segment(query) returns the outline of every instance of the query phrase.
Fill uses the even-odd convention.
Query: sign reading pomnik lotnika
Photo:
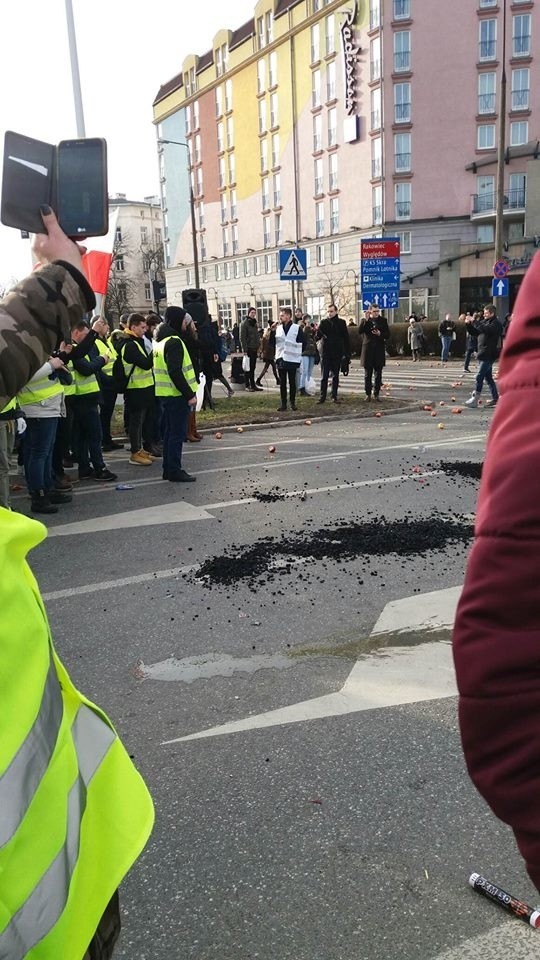
[[[358,55],[360,50],[355,41],[354,25],[357,17],[357,0],[355,0],[353,7],[345,14],[345,18],[340,28],[342,44],[344,64],[345,86],[345,108],[348,115],[356,113],[357,103],[356,74],[356,66]]]

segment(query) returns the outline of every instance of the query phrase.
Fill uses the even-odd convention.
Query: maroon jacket
[[[459,714],[464,753],[471,779],[498,817],[512,827],[531,878],[540,891],[540,252],[529,267],[519,292],[500,365],[499,382],[501,394],[490,431],[477,509],[475,536],[454,628],[454,658],[460,695]]]

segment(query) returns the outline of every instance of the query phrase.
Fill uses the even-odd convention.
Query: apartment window
[[[265,38],[264,17],[258,17],[257,20],[257,47],[259,50],[265,47]]]
[[[186,287],[189,287],[188,288],[192,286],[192,273],[191,269],[187,268],[185,274],[185,279]]]
[[[215,90],[216,117],[222,116],[223,112],[223,88],[219,85]]]
[[[125,272],[125,265],[124,256],[121,254],[116,257],[114,262],[115,270],[118,272]]]
[[[492,7],[498,5],[498,0],[480,0],[479,5],[480,8]]]
[[[495,124],[483,124],[478,126],[477,131],[477,147],[479,150],[488,149],[494,149],[495,145]]]
[[[208,280],[208,269],[205,265],[202,268],[202,278],[203,284],[206,284]],[[205,259],[206,255],[206,252],[204,248],[203,247],[203,251],[202,255]]]
[[[266,215],[263,219],[263,245],[266,250],[270,245],[270,217]]]
[[[232,186],[236,182],[235,169],[235,157],[234,153],[230,153],[228,158],[229,174],[229,186]]]
[[[201,257],[202,261],[207,259],[207,250],[204,241],[203,237],[201,237]],[[208,273],[207,268],[205,266],[202,271],[203,277],[203,282],[207,282]]]
[[[381,177],[382,173],[382,141],[379,136],[371,141],[371,175],[372,179],[377,179]]]
[[[196,183],[195,188],[195,194],[200,197],[203,193],[203,172],[202,167],[198,167],[195,174],[195,179]]]
[[[513,57],[529,56],[531,49],[531,14],[522,14],[513,17]]]
[[[232,82],[230,79],[225,82],[225,112],[228,112],[232,110],[233,101],[232,98],[233,90],[232,86]]]
[[[318,201],[315,206],[316,235],[318,237],[323,236],[325,231],[324,228],[324,204],[322,201]]]
[[[371,131],[378,130],[381,128],[381,89],[379,87],[371,91],[370,97],[371,103]]]
[[[269,209],[269,177],[264,177],[261,182],[261,193],[262,209],[263,211]]]
[[[226,262],[223,266],[224,266],[224,278],[228,280],[229,279],[231,278],[231,264],[230,262]]]
[[[339,200],[336,196],[330,199],[330,233],[335,234],[339,232]]]
[[[339,241],[333,241],[330,246],[330,258],[332,264],[338,264],[340,260],[339,247]]]
[[[152,300],[151,286],[149,282],[145,282],[144,287],[144,291],[145,301],[147,301],[151,302]]]
[[[406,123],[411,121],[411,83],[399,83],[394,85],[394,117],[395,123]]]
[[[374,82],[380,79],[381,75],[381,40],[379,36],[371,41],[370,46],[370,81]]]
[[[237,197],[236,190],[232,189],[230,192],[230,210],[231,220],[237,220]]]
[[[251,274],[251,264],[250,260],[246,258],[246,259],[243,260],[243,275],[248,278]]]
[[[271,142],[272,166],[273,168],[279,166],[280,146],[279,135],[280,134],[276,133],[272,135]]]
[[[328,110],[327,119],[328,147],[336,146],[337,142],[337,111],[335,107]]]
[[[223,152],[224,148],[224,125],[222,121],[217,122],[217,141],[218,153]]]
[[[148,229],[145,225],[140,227],[141,240],[141,244],[143,245],[148,243]]]
[[[313,148],[314,152],[320,151],[322,148],[322,118],[320,114],[313,117]]]
[[[253,274],[256,276],[260,275],[261,271],[261,261],[260,257],[253,257]]]
[[[528,68],[523,68],[512,71],[512,90],[511,109],[515,111],[520,110],[529,110],[530,72]]]
[[[150,270],[151,266],[151,261],[149,257],[143,254],[142,259],[142,269],[146,272]]]
[[[372,221],[373,225],[380,225],[382,222],[382,186],[379,185],[372,188]]]
[[[276,246],[279,246],[281,242],[281,227],[282,219],[280,213],[276,213],[274,219],[275,243]]]
[[[220,198],[221,218],[221,223],[227,222],[227,210],[226,197],[223,193]]]
[[[273,17],[271,11],[267,11],[265,14],[265,37],[267,45],[272,43],[273,39]]]
[[[325,249],[324,245],[316,245],[316,264],[319,266],[325,266]]]
[[[201,138],[200,134],[196,134],[194,141],[194,164],[200,163],[201,159]]]
[[[188,106],[185,112],[185,125],[186,135],[189,136],[192,131],[193,127],[191,118],[192,114],[191,108]],[[187,96],[187,89],[186,94]]]
[[[260,300],[257,306],[257,318],[260,326],[265,327],[271,325],[273,321],[273,314],[272,301],[267,299],[263,300]]]
[[[398,239],[400,243],[400,254],[411,254],[412,247],[411,244],[411,231],[403,231],[396,234]]]
[[[226,178],[225,169],[225,159],[221,156],[218,161],[219,167],[219,187],[221,188],[225,187]]]
[[[411,35],[409,30],[397,31],[394,35],[394,72],[407,71],[411,70]]]
[[[474,213],[486,211],[490,211],[495,209],[495,177],[491,175],[479,175],[476,179],[476,184],[477,194],[474,200]]]
[[[315,69],[312,73],[312,107],[315,108],[320,107],[321,103],[321,73],[320,69]]]
[[[521,209],[525,207],[526,197],[526,174],[522,173],[512,173],[509,178],[508,201],[508,207],[511,209]]]
[[[396,20],[409,19],[411,14],[411,5],[410,0],[393,0],[393,19]]]
[[[380,27],[381,19],[381,4],[380,0],[370,0],[369,9],[369,29],[374,30]]]
[[[281,204],[281,184],[280,173],[273,174],[273,203],[274,207],[279,207]]]
[[[219,302],[218,311],[218,315],[221,322],[223,326],[230,327],[232,322],[232,311],[230,302],[226,301]]]
[[[496,57],[496,47],[497,21],[494,19],[485,19],[479,21],[479,61],[485,61],[494,60]]]
[[[493,243],[495,238],[494,233],[494,224],[477,224],[477,234],[476,241],[478,244],[489,243]]]
[[[225,226],[222,230],[222,240],[223,256],[228,256],[229,252],[229,235],[228,228]]]
[[[277,53],[274,51],[270,53],[269,60],[269,86],[272,87],[276,86],[278,81],[277,66]]]
[[[320,33],[319,24],[316,24],[311,27],[310,38],[311,36],[311,63],[315,63],[319,62],[320,58]]]
[[[394,135],[394,149],[395,171],[397,173],[407,172],[411,170],[411,133],[403,133]]]
[[[336,63],[335,60],[328,63],[326,71],[326,101],[333,101],[336,97]]]
[[[239,247],[238,233],[238,229],[237,225],[233,225],[231,229],[232,249],[233,254],[238,253]]]
[[[267,128],[266,113],[266,101],[262,99],[258,101],[258,115],[259,135],[265,132]]]
[[[157,228],[156,228],[154,232],[155,240],[155,244],[158,245],[162,243],[162,233],[161,229]]]
[[[314,164],[314,189],[315,197],[323,193],[323,162],[321,157],[315,159]]]
[[[199,127],[199,102],[195,101],[193,104],[193,118],[194,128],[196,131]]]
[[[518,121],[510,123],[510,145],[515,146],[522,145],[527,143],[529,138],[529,126],[528,121]]]
[[[234,122],[232,116],[227,119],[227,145],[228,149],[232,149],[234,145]]]
[[[278,126],[279,122],[278,105],[278,94],[275,92],[270,95],[270,126],[272,129]]]
[[[407,182],[395,183],[395,219],[398,220],[410,219],[411,215],[411,183]]]
[[[226,42],[215,49],[216,76],[220,77],[224,74],[227,68],[227,59],[228,55]]]
[[[328,156],[328,167],[329,187],[329,191],[334,191],[338,189],[338,153],[333,153]]]
[[[264,260],[265,274],[269,274],[273,272],[273,259],[272,255],[266,254]]]
[[[265,138],[260,140],[260,158],[261,172],[267,171],[268,167],[268,146],[267,139]]]
[[[517,221],[519,222],[508,223],[508,241],[518,241],[524,238],[524,222]]]
[[[240,277],[240,262],[237,260],[233,262],[233,275],[236,280]]]
[[[222,265],[220,264],[216,264],[215,267],[215,280],[218,281],[222,279]]]
[[[335,19],[333,13],[325,18],[325,54],[328,56],[335,52]]]
[[[478,101],[477,110],[478,114],[492,114],[496,112],[496,73],[491,71],[479,74],[478,81]]]
[[[266,60],[262,57],[257,64],[257,92],[260,94],[264,92],[266,88]]]
[[[202,230],[205,228],[205,221],[204,202],[199,200],[198,207],[198,219],[199,229]]]

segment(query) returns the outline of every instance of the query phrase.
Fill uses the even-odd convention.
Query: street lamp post
[[[197,238],[195,214],[195,204],[190,165],[188,161],[187,171],[188,169],[189,191],[191,222],[192,242],[195,283],[195,287],[199,289],[199,268],[197,244]],[[167,144],[179,145],[185,147],[188,151],[188,159],[189,157],[189,144],[185,142],[160,138],[157,142],[159,146]]]

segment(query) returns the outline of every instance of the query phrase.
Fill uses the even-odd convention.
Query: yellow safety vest
[[[18,401],[21,407],[42,403],[47,399],[63,392],[63,387],[58,378],[50,379],[48,373],[36,379],[30,380],[22,390],[17,395]]]
[[[0,412],[0,414],[4,414],[10,411],[10,410],[14,410],[16,409],[18,404],[17,397],[15,397],[10,401],[6,405]]]
[[[170,336],[158,341],[154,345],[154,370],[156,390],[156,397],[177,396],[181,396],[180,392],[174,384],[169,374],[164,356],[165,344],[172,339],[176,339],[182,344],[183,350],[182,372],[190,388],[195,394],[198,386],[192,362],[187,349],[180,337],[174,337]]]
[[[97,339],[95,342],[98,350],[101,356],[108,354],[110,359],[108,361],[101,369],[101,373],[108,376],[112,375],[112,369],[117,354],[109,339],[106,344],[102,339]]]
[[[73,377],[71,384],[67,384],[63,385],[64,393],[65,396],[71,396],[76,393],[75,378],[75,373],[72,362],[69,360],[65,365],[67,370],[71,373],[72,379]]]
[[[0,609],[0,701],[2,705],[0,716],[0,958],[23,960],[81,960],[112,895],[144,847],[153,826],[153,805],[146,787],[106,715],[75,688],[54,649],[44,606],[35,580],[25,557],[47,535],[43,524],[0,507]]]
[[[131,390],[142,389],[154,386],[154,378],[153,369],[145,370],[135,365],[125,362],[123,351],[126,343],[122,343],[122,361],[126,377],[130,377],[127,390]],[[134,338],[131,338],[144,357],[147,358],[148,356],[143,346]],[[130,342],[128,339],[126,342]]]
[[[100,388],[95,374],[85,375],[77,371],[72,364],[70,371],[72,373],[74,389],[71,393],[77,397],[98,393]]]

